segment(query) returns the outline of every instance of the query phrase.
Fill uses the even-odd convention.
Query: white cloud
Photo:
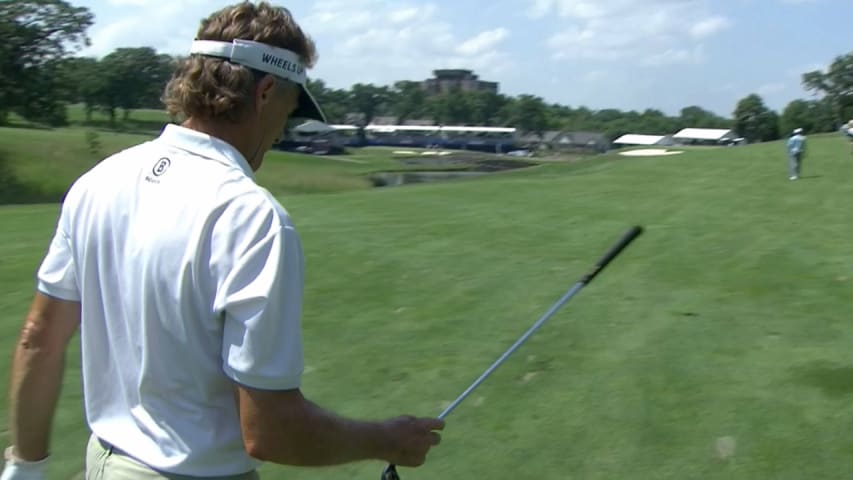
[[[305,28],[316,38],[322,39],[322,44],[318,44],[320,58],[314,76],[344,80],[348,83],[363,82],[387,84],[404,79],[420,80],[429,76],[432,70],[439,68],[472,68],[486,80],[500,72],[508,62],[508,54],[502,50],[501,44],[509,35],[509,30],[500,26],[465,35],[458,31],[437,5],[429,3],[403,2],[391,0],[325,0],[313,3],[304,21]],[[330,81],[333,86],[342,87],[346,85]]]
[[[485,80],[492,80],[512,64],[502,44],[511,35],[508,29],[498,25],[484,25],[478,30],[463,22],[454,22],[445,8],[432,3],[422,3],[412,0],[320,0],[301,4],[291,10],[302,27],[317,43],[319,57],[316,67],[309,73],[312,77],[325,79],[332,87],[343,88],[357,82],[388,84],[404,79],[420,80],[431,75],[432,70],[439,68],[471,68]],[[96,24],[90,31],[91,45],[81,54],[100,57],[119,47],[150,46],[163,53],[182,54],[187,51],[201,20],[215,10],[231,4],[233,0],[109,0],[111,16],[98,15]],[[105,6],[96,0],[78,0],[84,4]]]
[[[109,23],[95,30],[91,37],[91,46],[83,50],[83,55],[100,57],[109,53],[115,48],[125,46],[122,38],[128,30],[132,30],[136,28],[138,22],[132,18],[122,18],[122,19]]]
[[[109,4],[114,7],[121,7],[114,10],[106,9],[107,15],[97,14],[95,24],[89,32],[91,46],[81,50],[80,55],[100,57],[112,52],[115,48],[149,46],[160,52],[174,54],[184,54],[189,48],[191,42],[194,37],[200,21],[214,10],[230,4],[229,0],[172,0],[165,2],[158,0],[109,0]],[[83,5],[91,8],[95,4],[100,3],[93,0],[80,0]]]
[[[533,18],[540,18],[546,15],[551,9],[553,5],[553,0],[532,0],[528,15]]]
[[[472,56],[493,50],[499,44],[507,37],[509,33],[507,29],[503,28],[484,31],[465,41],[456,48],[456,52],[462,55]]]
[[[720,16],[714,16],[700,21],[694,24],[690,29],[690,34],[695,38],[703,38],[714,34],[730,26],[731,22],[728,18]]]
[[[161,0],[107,0],[107,3],[112,6],[121,7],[162,7],[166,3]],[[208,2],[205,0],[170,0],[167,5],[171,8],[176,8],[180,10],[188,6],[201,5],[208,3],[217,3],[215,2]]]
[[[529,15],[535,18],[543,17],[551,13],[551,10],[556,10],[560,17],[571,17],[585,19],[589,19],[603,16],[607,10],[606,2],[578,0],[532,0],[532,6]]]
[[[656,67],[668,65],[690,63],[699,63],[703,60],[702,46],[700,45],[693,49],[673,48],[645,57],[642,62],[643,65]]]
[[[376,22],[373,17],[376,13],[376,6],[382,2],[371,0],[361,0],[351,2],[347,0],[325,0],[314,3],[311,12],[300,23],[314,36],[326,33],[344,33],[362,31],[375,25],[379,25],[383,22]],[[404,8],[395,10],[389,10],[384,16],[376,15],[380,18],[387,18],[395,13],[398,19],[405,19],[408,15],[417,16],[419,12]],[[429,15],[430,5],[423,7],[424,14]]]
[[[534,18],[556,16],[562,27],[547,39],[546,44],[555,59],[617,60],[652,66],[701,61],[701,45],[695,42],[718,33],[731,25],[731,20],[724,16],[712,14],[710,0],[530,0],[528,15]]]
[[[785,84],[778,82],[769,83],[762,85],[757,88],[757,94],[764,96],[769,96],[784,92],[787,88]]]
[[[608,74],[607,70],[591,70],[584,73],[582,77],[582,80],[589,83],[597,83],[607,78]]]
[[[388,15],[388,20],[394,23],[403,23],[416,20],[420,17],[421,13],[421,9],[417,7],[408,7],[391,11]]]
[[[788,76],[792,77],[801,78],[804,73],[816,71],[826,72],[830,66],[825,63],[812,62],[814,63],[803,64],[797,67],[791,68],[786,72]]]
[[[108,3],[113,6],[146,6],[153,5],[157,0],[109,0]]]

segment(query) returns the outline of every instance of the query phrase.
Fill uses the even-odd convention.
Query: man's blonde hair
[[[181,63],[164,90],[163,101],[170,116],[174,118],[186,118],[190,117],[237,122],[252,108],[254,88],[258,79],[257,73],[247,67],[229,62],[225,59],[196,55],[192,55]],[[306,68],[312,67],[316,60],[315,44],[303,31],[286,8],[273,6],[266,2],[254,4],[247,0],[215,12],[202,21],[196,36],[197,40],[231,41],[235,39],[251,40],[292,51],[298,55]]]

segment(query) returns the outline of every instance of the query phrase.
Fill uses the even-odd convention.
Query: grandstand
[[[317,122],[307,122],[292,129],[288,138],[290,146],[303,146],[320,142],[333,145],[336,149],[348,146],[381,146],[435,148],[474,150],[492,153],[505,153],[516,148],[517,140],[517,129],[509,127],[462,126],[421,125],[381,125],[371,124],[362,128],[352,125],[328,125]]]

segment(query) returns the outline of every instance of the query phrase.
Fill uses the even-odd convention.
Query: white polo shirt
[[[82,316],[81,337],[85,411],[92,433],[155,469],[182,475],[217,476],[244,473],[260,465],[246,454],[242,440],[232,380],[257,389],[280,390],[298,388],[304,366],[300,323],[303,287],[303,256],[299,237],[286,211],[269,192],[257,185],[245,157],[224,141],[175,125],[169,125],[160,137],[107,158],[76,181],[65,198],[53,241],[38,273],[38,290],[54,297],[81,302]]]

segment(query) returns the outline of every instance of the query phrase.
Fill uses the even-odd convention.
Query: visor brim
[[[300,92],[297,109],[291,114],[291,118],[298,119],[303,119],[316,120],[327,124],[327,121],[325,115],[317,102],[306,86],[302,85],[300,88]]]

